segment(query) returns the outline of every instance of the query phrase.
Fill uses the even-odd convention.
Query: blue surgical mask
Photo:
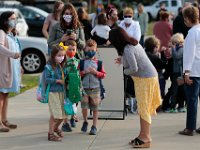
[[[16,20],[8,20],[8,26],[9,28],[13,28],[13,30],[16,26]]]
[[[94,51],[87,51],[89,52],[85,52],[85,55],[90,58],[93,58],[96,54],[96,52]]]
[[[97,12],[98,14],[102,12],[102,9],[98,7],[97,10]]]

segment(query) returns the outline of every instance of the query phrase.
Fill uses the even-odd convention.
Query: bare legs
[[[150,129],[150,124],[146,121],[140,117],[140,129],[141,127],[140,132],[138,138],[146,143],[147,142],[151,142],[152,138],[151,140]]]

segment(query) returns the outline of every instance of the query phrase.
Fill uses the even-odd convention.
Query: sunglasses
[[[124,16],[124,18],[132,18],[132,16]]]

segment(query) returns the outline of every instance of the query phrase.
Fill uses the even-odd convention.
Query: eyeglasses
[[[124,16],[124,18],[132,18],[132,16]]]

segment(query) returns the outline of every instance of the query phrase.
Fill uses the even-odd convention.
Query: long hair
[[[65,4],[60,0],[59,0],[55,2],[54,5],[53,12],[53,16],[55,20],[59,20],[60,14],[59,12],[58,14],[58,8],[59,8],[61,4]]]
[[[116,28],[111,29],[109,33],[109,40],[113,46],[117,49],[118,55],[122,56],[124,51],[124,47],[128,44],[137,45],[138,43],[139,42],[135,39],[129,36],[125,30],[120,27],[116,27]]]
[[[2,29],[6,34],[8,30],[8,18],[12,16],[14,13],[13,11],[5,11],[7,12],[3,12],[0,17],[0,29]]]
[[[70,10],[71,14],[72,12],[72,20],[71,25],[70,25],[72,29],[78,29],[80,26],[80,24],[77,13],[74,7],[71,3],[66,3],[63,8],[60,18],[60,22],[61,26],[62,29],[66,29],[69,28],[65,26],[67,25],[64,23],[66,23],[64,19],[63,20],[63,16],[65,12],[67,9]]]
[[[48,61],[49,65],[50,63],[52,67],[54,70],[56,66],[55,58],[58,52],[60,51],[64,51],[64,47],[63,49],[59,44],[54,44],[52,47],[51,55]],[[66,56],[64,56],[64,60],[62,61],[61,66],[63,67],[66,60]]]

